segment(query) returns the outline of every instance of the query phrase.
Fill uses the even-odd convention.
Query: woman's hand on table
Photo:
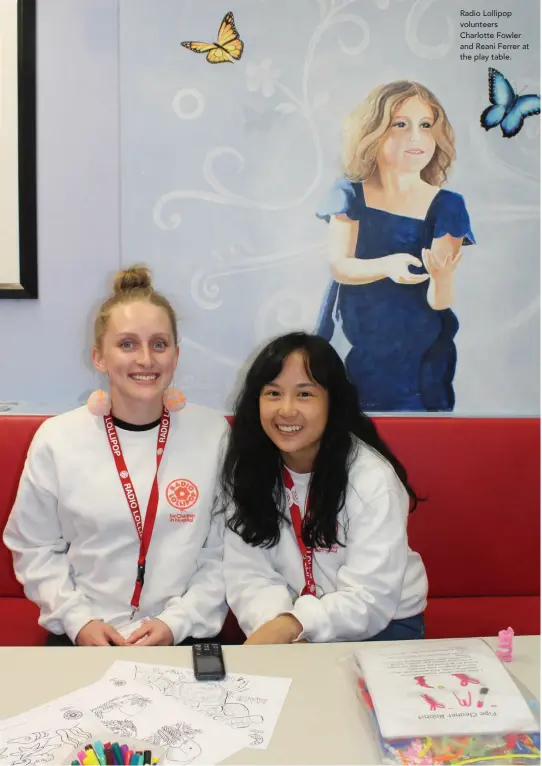
[[[174,639],[172,631],[167,624],[158,618],[154,618],[145,622],[127,638],[127,645],[150,646],[163,646],[172,645]]]
[[[290,614],[283,614],[264,624],[250,635],[245,642],[245,645],[280,644],[289,644],[294,642],[302,632],[303,627],[297,618]]]

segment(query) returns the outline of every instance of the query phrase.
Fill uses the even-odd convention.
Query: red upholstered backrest
[[[539,595],[540,588],[540,421],[535,419],[410,418],[381,418],[376,421],[381,434],[405,465],[416,491],[427,498],[409,518],[409,544],[422,555],[428,572],[430,596]]]
[[[429,498],[410,516],[409,533],[411,547],[421,553],[428,571],[431,596],[502,595],[539,595],[540,547],[540,423],[538,419],[465,419],[453,417],[397,418],[376,418],[381,434],[405,465],[418,493]],[[27,449],[34,433],[45,417],[40,416],[0,415],[0,532],[4,527],[14,500]],[[14,578],[10,554],[0,540],[0,596],[22,595],[22,590]]]

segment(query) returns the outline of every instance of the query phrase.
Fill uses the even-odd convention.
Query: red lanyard
[[[297,495],[294,491],[294,484],[292,476],[286,467],[283,467],[283,479],[287,494],[291,518],[299,548],[301,553],[305,580],[305,585],[299,595],[311,595],[316,596],[317,591],[315,581],[313,575],[313,549],[306,546],[302,537],[302,531],[303,525],[299,506],[296,501]],[[305,517],[308,511],[309,490],[308,488],[305,504]]]
[[[132,617],[138,609],[140,597],[144,582],[146,558],[151,539],[157,511],[159,495],[158,486],[158,472],[166,444],[170,426],[170,413],[164,408],[158,432],[156,455],[156,470],[150,494],[145,517],[144,525],[142,525],[141,513],[139,505],[123,455],[116,428],[111,414],[104,416],[104,421],[107,435],[117,470],[136,528],[140,541],[140,548],[138,560],[136,581],[131,603],[133,608]]]

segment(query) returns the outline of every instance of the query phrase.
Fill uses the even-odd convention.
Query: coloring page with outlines
[[[191,668],[118,661],[111,666],[103,678],[135,681],[158,692],[167,699],[174,700],[239,733],[244,736],[244,746],[256,749],[267,749],[290,687],[291,679],[243,674],[227,674],[223,681],[198,683]]]
[[[136,738],[149,743],[149,749],[157,745],[164,747],[166,754],[164,763],[179,764],[216,764],[244,747],[245,739],[233,730],[225,732],[221,726],[197,711],[168,699],[151,688],[122,679],[114,679],[95,683],[0,724],[0,763],[6,762],[13,766],[32,766],[36,763],[58,763],[79,744],[87,744],[95,739],[120,741],[124,738]]]
[[[70,702],[67,696],[56,700],[19,715],[0,721],[0,763],[8,766],[32,766],[43,763],[55,764],[64,762],[74,750],[96,740],[108,741],[111,733],[102,726],[97,718],[81,707]]]

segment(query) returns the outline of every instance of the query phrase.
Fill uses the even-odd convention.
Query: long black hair
[[[412,511],[419,499],[408,481],[406,470],[380,437],[372,420],[360,410],[356,390],[348,378],[343,362],[330,344],[322,337],[301,332],[295,332],[274,339],[260,352],[250,367],[234,408],[234,418],[221,475],[224,509],[230,508],[227,525],[250,545],[271,547],[279,543],[281,521],[290,522],[284,511],[286,504],[282,475],[283,463],[281,453],[262,428],[259,402],[262,389],[279,375],[287,358],[295,351],[302,352],[308,376],[327,391],[329,403],[328,419],[313,467],[310,485],[310,513],[303,524],[303,536],[306,546],[328,548],[337,544],[337,517],[345,502],[349,470],[356,455],[356,437],[382,456],[392,465],[410,497]]]

